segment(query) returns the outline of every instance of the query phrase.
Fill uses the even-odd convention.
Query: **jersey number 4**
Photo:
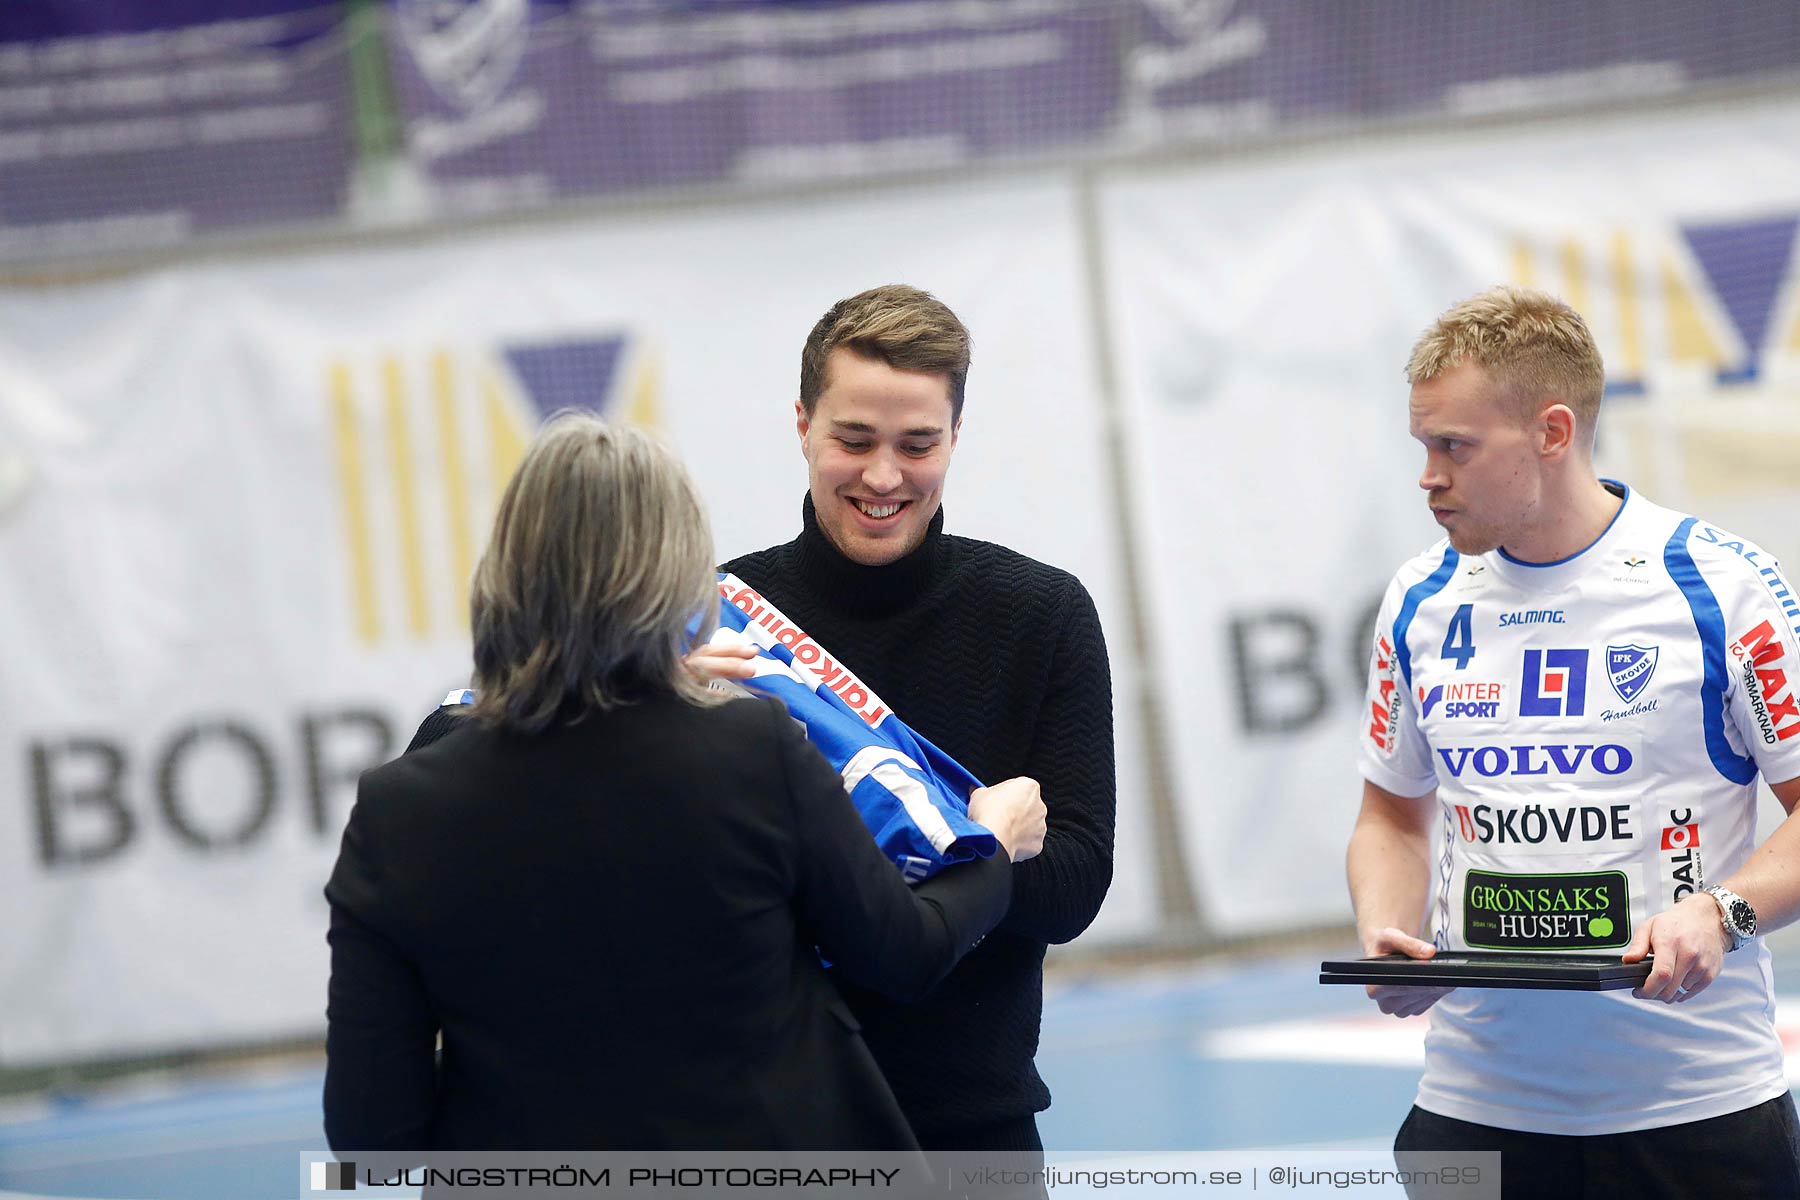
[[[1456,611],[1450,622],[1440,655],[1444,659],[1455,659],[1457,671],[1465,669],[1476,653],[1472,632],[1472,604],[1463,604]]]

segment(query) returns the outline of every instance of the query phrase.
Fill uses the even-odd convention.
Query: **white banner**
[[[419,719],[467,674],[466,583],[501,485],[544,412],[580,403],[664,428],[692,467],[711,507],[721,559],[793,537],[807,478],[791,414],[803,338],[828,303],[872,284],[900,280],[933,289],[970,324],[976,347],[963,434],[947,491],[948,530],[1001,541],[1082,576],[1117,647],[1127,645],[1072,208],[1065,188],[1030,182],[797,207],[733,209],[540,229],[461,242],[194,267],[81,288],[0,293],[0,723],[0,902],[8,916],[0,978],[0,1063],[27,1062],[315,1032],[322,1028],[327,958],[322,890],[359,771],[399,752]],[[1096,937],[1143,933],[1153,907],[1138,734],[1122,705],[1120,864]],[[1119,655],[1120,695],[1133,686]]]
[[[1560,292],[1590,319],[1608,364],[1611,389],[1601,420],[1600,466],[1662,503],[1702,514],[1794,562],[1800,548],[1800,268],[1793,248],[1800,211],[1800,109],[1788,104],[1499,137],[1464,134],[1372,149],[1367,143],[1268,165],[1144,173],[1106,186],[1103,206],[1110,277],[1109,318],[1127,401],[1137,491],[1135,512],[1153,572],[1155,659],[1170,665],[1166,683],[1186,847],[1205,916],[1219,932],[1246,933],[1348,917],[1342,860],[1360,794],[1353,747],[1375,606],[1394,568],[1439,538],[1416,485],[1424,457],[1407,435],[1404,365],[1414,338],[1448,305],[1493,283],[1517,282]]]

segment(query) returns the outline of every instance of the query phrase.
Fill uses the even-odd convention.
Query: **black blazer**
[[[846,978],[905,1000],[930,988],[1005,912],[1011,892],[1004,852],[911,889],[877,849],[833,771],[777,701],[743,699],[707,709],[665,698],[612,710],[536,736],[500,733],[465,720],[447,737],[364,774],[326,895],[332,907],[325,1129],[334,1151],[536,1149],[910,1149],[917,1144],[814,947]]]

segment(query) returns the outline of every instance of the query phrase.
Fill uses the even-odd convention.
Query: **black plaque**
[[[1370,984],[1404,986],[1479,987],[1508,989],[1600,991],[1636,988],[1646,979],[1654,963],[1650,957],[1633,964],[1623,964],[1617,956],[1517,952],[1439,951],[1432,959],[1418,960],[1398,954],[1351,960],[1322,962],[1319,977],[1320,984]]]

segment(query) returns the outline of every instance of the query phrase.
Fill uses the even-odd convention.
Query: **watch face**
[[[1754,911],[1748,903],[1740,899],[1733,901],[1730,907],[1733,925],[1742,930],[1745,936],[1755,934],[1755,916]]]

